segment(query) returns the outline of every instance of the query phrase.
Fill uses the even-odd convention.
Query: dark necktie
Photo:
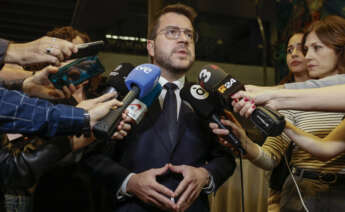
[[[165,120],[167,128],[167,132],[170,143],[171,148],[175,146],[177,135],[177,101],[175,93],[175,89],[177,89],[177,85],[173,83],[167,83],[163,86],[167,91],[165,97],[163,105],[163,109],[162,114],[165,118]]]

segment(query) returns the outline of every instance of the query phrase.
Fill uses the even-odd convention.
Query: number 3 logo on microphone
[[[211,77],[211,73],[208,71],[206,70],[208,69],[205,69],[201,70],[201,71],[199,75],[199,79],[205,83],[208,82]]]

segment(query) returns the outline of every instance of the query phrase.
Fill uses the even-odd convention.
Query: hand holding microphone
[[[134,99],[126,109],[126,112],[122,114],[122,120],[119,124],[117,128],[118,131],[113,135],[112,139],[121,140],[126,136],[131,129],[131,124],[139,125],[139,124],[142,120],[146,114],[148,109],[159,95],[161,92],[162,88],[160,84],[157,84],[153,90],[147,95],[141,99]]]
[[[97,138],[107,140],[111,137],[116,130],[120,120],[121,120],[121,116],[123,112],[133,100],[137,97],[141,98],[145,96],[158,84],[158,80],[160,76],[160,68],[152,64],[144,64],[136,67],[126,78],[125,83],[129,91],[126,96],[122,99],[123,105],[115,110],[111,110],[109,114],[105,118],[99,122],[94,126],[93,131],[96,137]]]
[[[218,113],[222,110],[217,109],[217,102],[216,98],[198,85],[195,84],[191,86],[186,86],[182,89],[180,94],[182,99],[188,102],[199,116],[206,120],[216,122],[221,129],[227,129],[220,120]],[[247,153],[244,148],[243,148],[239,139],[230,131],[225,135],[226,139],[232,146],[235,149],[243,154]]]
[[[225,73],[222,69],[214,65],[205,65],[199,74],[199,80],[200,84],[204,89],[218,97],[220,103],[223,108],[232,110],[232,100],[231,96],[239,91],[244,90],[243,84],[234,78],[229,74]],[[255,125],[264,135],[269,136],[277,136],[281,134],[285,126],[285,120],[283,116],[277,112],[267,107],[256,107],[250,117],[251,120]]]

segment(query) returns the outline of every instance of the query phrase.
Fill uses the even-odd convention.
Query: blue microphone
[[[134,122],[138,125],[141,121],[145,115],[148,109],[152,104],[156,98],[160,95],[162,88],[160,84],[158,83],[154,89],[147,95],[141,99],[134,99],[134,101],[128,106],[126,110],[128,111],[127,115],[131,118],[132,118]]]
[[[101,121],[97,122],[93,129],[94,134],[97,139],[107,140],[111,138],[115,131],[120,121],[123,112],[134,99],[138,97],[141,98],[145,97],[158,83],[160,75],[160,69],[158,66],[151,64],[143,64],[136,67],[130,72],[125,81],[125,83],[129,91],[126,96],[122,99],[123,105],[115,110],[111,110]]]

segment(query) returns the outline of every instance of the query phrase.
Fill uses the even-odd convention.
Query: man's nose
[[[180,36],[179,34],[178,41],[181,42],[189,42],[189,40],[185,32],[184,31],[180,31]]]

